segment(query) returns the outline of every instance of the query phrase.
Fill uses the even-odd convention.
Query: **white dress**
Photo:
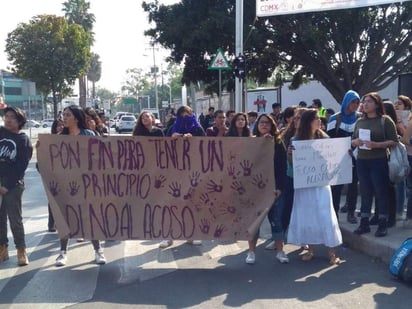
[[[342,243],[342,237],[335,212],[333,206],[330,186],[325,186],[321,187],[316,187],[295,189],[293,205],[287,239],[288,243],[299,245],[314,244],[322,244],[328,247],[336,247]]]

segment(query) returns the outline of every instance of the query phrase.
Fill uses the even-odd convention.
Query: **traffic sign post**
[[[218,48],[215,56],[212,60],[208,68],[210,70],[218,70],[219,72],[219,109],[220,109],[222,105],[221,98],[221,71],[224,70],[231,70],[231,66],[230,64],[224,55],[223,51],[219,48]]]

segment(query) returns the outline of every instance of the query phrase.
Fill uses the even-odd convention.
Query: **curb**
[[[397,221],[396,226],[388,229],[388,235],[384,237],[375,237],[374,234],[377,227],[375,226],[371,226],[371,232],[360,236],[353,233],[353,232],[358,226],[358,224],[350,224],[346,222],[346,214],[340,214],[339,225],[340,225],[343,241],[346,245],[355,250],[363,253],[377,260],[380,260],[388,265],[392,256],[405,239],[412,236],[412,230],[402,228],[403,221]]]

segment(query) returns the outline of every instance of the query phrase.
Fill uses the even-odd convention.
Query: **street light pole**
[[[154,74],[154,78],[155,96],[155,105],[157,110],[159,111],[158,95],[157,82],[157,69],[156,65],[155,50],[154,43],[152,44],[153,60],[154,66],[153,70]]]

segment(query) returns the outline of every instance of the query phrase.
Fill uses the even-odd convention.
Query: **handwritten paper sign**
[[[45,135],[39,135],[40,144],[38,151],[39,168],[57,225],[59,236],[82,237],[89,239],[209,239],[242,240],[251,239],[274,201],[274,184],[273,165],[274,149],[273,142],[263,138],[200,138],[180,139],[144,137],[100,137]]]
[[[352,159],[348,152],[350,148],[350,136],[343,138],[332,138],[311,140],[299,141],[292,141],[295,149],[292,153],[293,167],[294,188],[303,188],[330,185],[344,184],[352,182]]]

